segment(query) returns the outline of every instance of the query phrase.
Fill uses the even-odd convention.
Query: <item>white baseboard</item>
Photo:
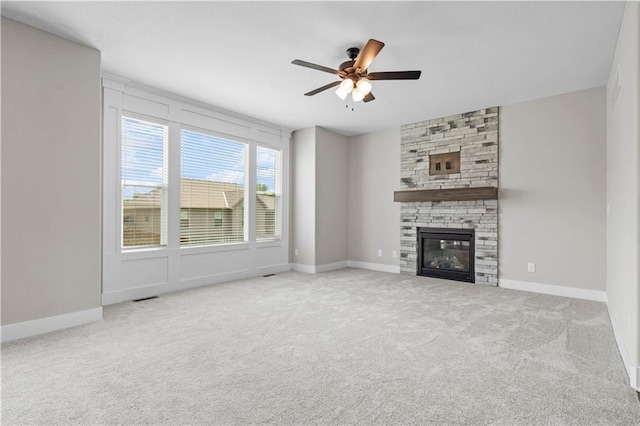
[[[626,370],[628,374],[631,387],[640,391],[640,367],[632,364],[631,360],[631,356],[626,344],[615,316],[610,308],[607,308],[614,333],[614,336]]]
[[[1,326],[1,342],[6,342],[32,336],[60,330],[102,320],[102,307],[97,308],[34,320]]]
[[[169,284],[165,282],[165,283],[152,284],[124,289],[113,292],[103,293],[101,297],[101,302],[103,306],[119,303],[127,301],[145,298],[155,296],[159,294],[163,294],[171,291]]]
[[[551,295],[588,300],[602,302],[607,302],[606,291],[600,291],[553,285],[529,282],[505,279],[500,278],[499,280],[498,286],[504,288]]]
[[[316,273],[316,267],[312,265],[309,265],[292,263],[290,265],[290,269],[293,271],[301,272],[306,273],[310,273],[312,274]]]
[[[362,269],[377,271],[392,273],[400,273],[400,265],[391,265],[374,263],[355,261],[349,260],[347,263],[349,267],[352,267]]]
[[[299,264],[293,263],[290,265],[292,271],[295,271],[314,274],[319,273],[326,272],[343,268],[347,267],[347,260],[338,262],[316,266],[312,265]]]
[[[319,273],[331,271],[340,269],[345,268],[347,267],[348,263],[347,261],[339,261],[341,262],[337,262],[328,264],[320,265],[316,267],[316,272]]]
[[[291,263],[291,271],[295,271],[314,274],[319,273],[326,272],[343,268],[348,267],[392,273],[400,273],[400,267],[395,265],[391,265],[354,261],[348,260],[350,261],[343,261],[327,264],[317,266]]]
[[[285,263],[255,268],[197,277],[184,279],[179,282],[173,284],[165,283],[161,283],[129,288],[112,292],[103,293],[101,300],[103,306],[133,300],[179,291],[202,287],[222,283],[288,271],[292,268],[289,263]]]
[[[287,262],[286,264],[270,265],[271,266],[261,267],[257,267],[256,269],[258,273],[258,276],[261,276],[271,274],[275,274],[283,272],[286,272],[290,270],[290,266]]]

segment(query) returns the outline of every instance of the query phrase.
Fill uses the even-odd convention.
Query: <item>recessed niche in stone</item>
[[[460,150],[459,151],[447,153],[431,155],[429,156],[430,164],[430,175],[434,175],[451,174],[460,173]]]

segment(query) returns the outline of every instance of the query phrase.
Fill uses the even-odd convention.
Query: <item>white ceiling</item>
[[[317,125],[348,135],[369,132],[436,117],[604,85],[607,79],[625,3],[609,2],[202,2],[2,2],[2,15],[101,50],[104,71],[192,99],[294,129]],[[309,98],[302,94],[337,79],[333,75],[290,64],[296,58],[334,68],[347,59],[345,51],[350,46],[362,47],[370,37],[387,43],[371,66],[369,71],[423,70],[420,81],[373,81],[375,102],[356,104],[354,112],[330,90]]]

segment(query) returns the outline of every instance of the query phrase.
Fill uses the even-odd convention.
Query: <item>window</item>
[[[158,246],[166,244],[167,224],[166,209],[167,197],[166,191],[167,177],[166,159],[167,151],[167,127],[163,125],[129,117],[122,117],[121,173],[122,193],[122,247]]]
[[[181,223],[180,246],[205,245],[245,241],[245,232],[244,209],[246,144],[183,129],[181,133],[181,192],[180,201],[181,217],[188,217],[188,221]]]
[[[214,212],[214,226],[219,227],[221,227],[223,223],[222,215],[222,211],[218,211],[220,210]]]
[[[265,239],[272,239],[280,236],[279,227],[276,219],[279,215],[280,193],[280,181],[279,172],[280,152],[275,150],[258,146],[257,149],[257,176],[256,209],[256,237],[258,240]]]

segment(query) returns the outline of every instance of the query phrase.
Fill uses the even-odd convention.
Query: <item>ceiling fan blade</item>
[[[353,66],[356,70],[360,68],[360,72],[365,72],[368,68],[371,63],[378,54],[381,51],[385,44],[382,42],[374,39],[370,39],[367,43],[363,49],[359,54]]]
[[[326,90],[339,85],[343,82],[341,81],[336,81],[311,91],[304,94],[306,96],[312,96]]]
[[[292,64],[301,66],[329,73],[337,75],[340,75],[340,72],[338,70],[319,65],[297,59],[292,61]]]
[[[371,93],[373,92],[369,92],[363,99],[363,102],[367,103],[368,102],[375,100],[375,96]]]
[[[420,79],[421,71],[418,70],[414,71],[403,71],[381,72],[376,72],[370,73],[365,77],[370,80],[415,80]]]

